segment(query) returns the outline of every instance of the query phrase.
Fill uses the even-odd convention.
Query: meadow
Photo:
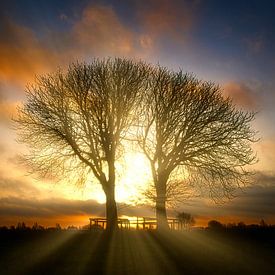
[[[172,231],[161,233],[154,230],[150,231],[138,230],[120,230],[116,233],[110,234],[102,230],[83,231],[79,230],[31,231],[15,231],[8,230],[1,232],[0,239],[1,254],[0,259],[0,274],[126,274],[238,274],[275,274],[275,232],[274,227],[239,230],[210,230],[202,229],[187,231]]]

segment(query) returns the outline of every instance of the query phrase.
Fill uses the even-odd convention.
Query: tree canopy
[[[100,183],[106,195],[106,210],[108,226],[115,227],[117,216],[114,191],[115,185],[115,162],[122,151],[121,140],[126,134],[132,122],[132,111],[136,108],[140,93],[144,86],[146,69],[143,63],[118,58],[113,60],[95,60],[89,65],[82,63],[72,64],[66,72],[59,71],[50,75],[38,77],[36,83],[28,87],[26,92],[27,98],[25,104],[19,110],[19,116],[17,120],[17,124],[21,141],[26,142],[29,146],[30,152],[28,158],[35,172],[40,172],[44,175],[68,174],[72,170],[77,181],[86,180],[88,175],[92,173]]]
[[[167,227],[166,211],[167,189],[169,181],[173,179],[173,173],[177,173],[178,169],[182,169],[182,180],[177,180],[179,184],[191,184],[199,186],[206,186],[210,196],[214,199],[231,196],[235,188],[246,183],[249,173],[244,167],[255,162],[256,158],[250,144],[256,141],[255,133],[250,124],[256,114],[252,112],[247,112],[240,110],[235,106],[230,98],[223,97],[220,87],[210,82],[201,81],[191,74],[180,71],[174,72],[161,67],[151,69],[150,87],[144,98],[140,117],[140,127],[138,133],[138,144],[150,162],[153,180],[156,192],[156,210],[159,227],[162,223]]]

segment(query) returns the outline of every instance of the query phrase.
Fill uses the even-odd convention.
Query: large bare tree
[[[141,97],[137,95],[144,87],[144,82],[146,70],[143,63],[118,58],[100,61],[95,59],[90,65],[80,63],[71,65],[66,72],[59,71],[51,75],[38,77],[35,85],[28,87],[26,93],[27,98],[23,106],[19,110],[19,116],[17,120],[17,125],[19,132],[20,141],[27,143],[30,149],[27,159],[31,162],[34,172],[41,172],[44,176],[51,175],[70,174],[79,181],[88,179],[91,173],[102,186],[106,196],[107,229],[114,229],[117,225],[117,209],[115,199],[115,182],[116,178],[115,163],[122,151],[121,141],[127,134],[128,128],[132,123],[132,110],[136,108],[137,100]]]
[[[152,68],[149,80],[150,86],[144,98],[139,118],[138,141],[139,145],[150,162],[152,174],[156,195],[156,213],[158,228],[163,229],[168,227],[167,220],[166,205],[169,189],[174,183],[186,185],[190,183],[194,186],[205,186],[210,196],[214,199],[231,196],[235,188],[246,183],[249,173],[245,169],[246,165],[252,164],[256,159],[250,144],[255,141],[255,133],[249,124],[254,118],[254,113],[238,110],[229,98],[224,98],[219,87],[212,83],[197,80],[193,75],[180,72],[173,72],[161,67]],[[179,174],[179,167],[182,171],[182,176],[175,181],[175,175]]]

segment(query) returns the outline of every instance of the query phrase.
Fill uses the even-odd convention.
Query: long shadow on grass
[[[226,234],[222,235],[205,232],[155,232],[123,230],[111,234],[105,231],[97,232],[57,232],[11,235],[3,239],[0,245],[5,252],[1,253],[0,274],[105,274],[127,274],[131,275],[178,274],[274,274],[274,249],[269,246],[263,246],[261,241],[255,243],[241,238],[233,238]]]
[[[252,246],[250,242],[235,239],[226,235],[222,236],[217,233],[210,235],[206,232],[202,232],[202,234],[195,233],[193,232],[182,234],[178,232],[168,232],[164,233],[160,232],[154,232],[151,235],[155,242],[165,254],[167,258],[174,264],[175,268],[179,274],[274,274],[275,268],[270,261],[266,261],[264,258],[268,259],[271,257],[265,257],[270,254],[275,254],[270,251],[266,251],[262,250],[262,243],[253,244]]]
[[[60,246],[53,250],[29,269],[26,273],[29,274],[84,274],[88,262],[92,259],[97,258],[97,255],[103,253],[104,255],[104,251],[98,251],[99,242],[100,243],[104,240],[103,236],[104,234],[100,232],[86,233],[80,232],[76,232],[65,242]],[[96,268],[94,274],[98,274]]]

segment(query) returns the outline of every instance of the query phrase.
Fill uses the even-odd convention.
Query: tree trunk
[[[106,197],[106,211],[107,225],[106,230],[109,231],[113,231],[117,229],[118,229],[118,219],[117,208],[115,198],[115,162],[114,153],[112,153],[108,159],[108,169],[109,179],[104,189]]]
[[[156,210],[157,228],[159,230],[169,230],[169,227],[167,219],[166,204],[166,181],[161,181],[156,184],[156,192],[157,196],[156,201]]]
[[[117,212],[117,208],[115,198],[114,185],[105,190],[106,198],[106,212],[107,224],[107,228],[106,226],[107,231],[113,231],[117,229],[118,228],[118,224],[117,220],[118,220]]]

